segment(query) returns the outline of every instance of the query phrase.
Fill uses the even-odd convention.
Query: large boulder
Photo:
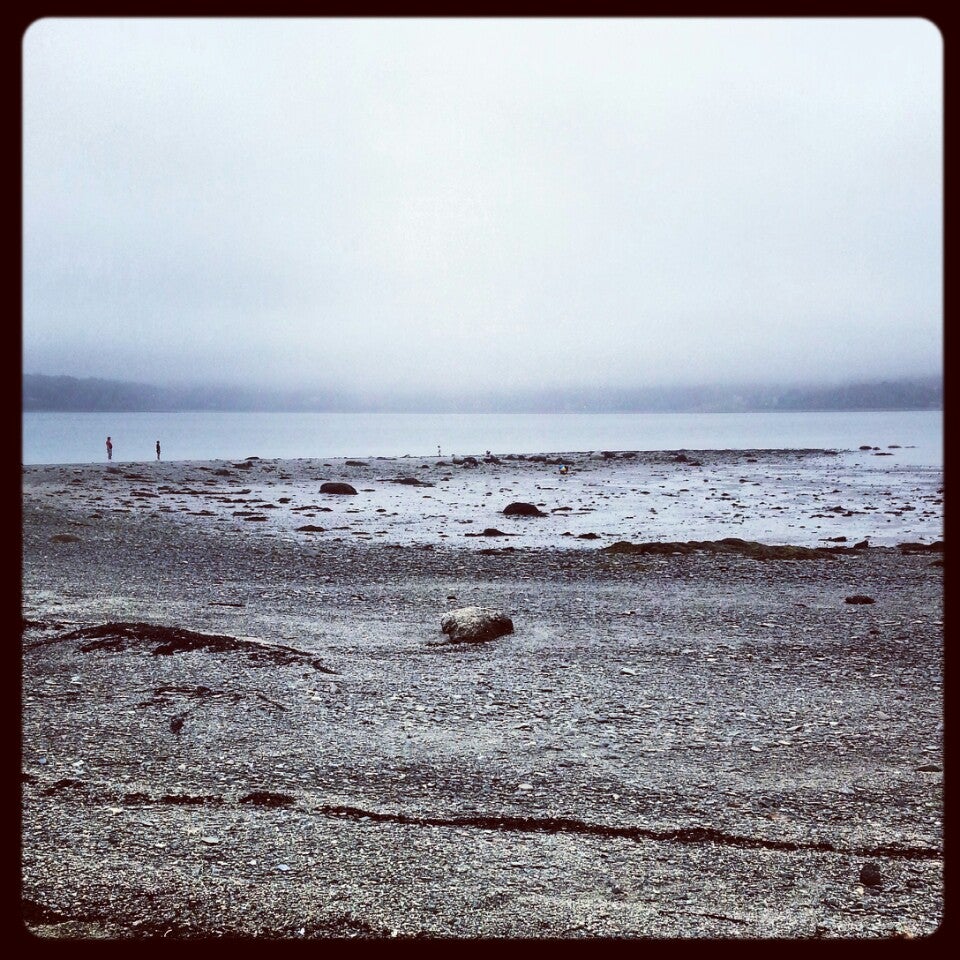
[[[331,494],[356,495],[357,491],[351,484],[343,482],[324,482],[320,488],[320,492]]]
[[[531,503],[519,502],[513,502],[503,509],[503,514],[508,515],[533,516],[545,516],[546,514],[539,510],[537,506]]]
[[[513,623],[510,617],[499,610],[483,607],[469,606],[451,611],[442,617],[440,623],[441,631],[448,636],[449,643],[469,642],[474,643],[489,641],[513,632]]]

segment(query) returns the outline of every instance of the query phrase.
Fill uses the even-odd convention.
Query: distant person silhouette
[[[106,439],[106,446],[108,461],[112,460],[112,456],[113,446],[112,441],[109,435]]]
[[[156,455],[158,462],[161,458],[161,447],[160,442],[158,439],[156,442]]]

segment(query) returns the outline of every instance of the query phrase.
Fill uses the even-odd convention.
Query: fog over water
[[[942,37],[923,19],[47,19],[36,22],[24,36],[24,371],[161,384],[201,383],[395,394],[762,382],[824,383],[937,373],[942,363]]]

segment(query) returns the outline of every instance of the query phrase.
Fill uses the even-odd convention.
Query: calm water
[[[864,443],[894,454],[873,459],[868,453],[862,462],[885,467],[897,465],[943,466],[943,419],[941,411],[903,411],[897,412],[676,414],[396,414],[196,412],[159,413],[83,413],[29,412],[23,414],[22,457],[23,464],[89,463],[105,460],[105,437],[112,436],[116,463],[155,460],[154,445],[159,438],[164,460],[240,459],[244,457],[291,458],[398,456],[435,456],[439,445],[444,456],[493,453],[521,453],[614,450],[658,450],[816,448],[855,450]]]

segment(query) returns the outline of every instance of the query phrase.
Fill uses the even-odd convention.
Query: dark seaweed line
[[[272,660],[283,665],[305,663],[322,673],[337,674],[337,671],[324,665],[318,658],[302,650],[284,645],[219,634],[207,634],[176,627],[138,622],[111,622],[99,625],[85,627],[23,645],[26,651],[66,641],[87,640],[77,647],[80,652],[87,653],[99,650],[123,652],[130,644],[153,645],[153,656],[170,655],[180,652],[207,650],[213,653],[244,653],[258,660]]]
[[[594,837],[620,837],[626,840],[653,840],[663,843],[716,843],[745,850],[778,850],[793,854],[802,850],[817,853],[833,853],[858,857],[880,857],[896,860],[941,860],[944,853],[930,847],[838,847],[824,841],[813,843],[796,843],[786,840],[767,840],[727,833],[710,827],[682,827],[676,830],[650,830],[643,827],[616,827],[565,817],[414,817],[404,813],[385,813],[354,807],[324,804],[312,809],[324,816],[350,820],[368,820],[378,823],[397,823],[420,827],[474,827],[481,830],[521,833],[565,833]],[[124,796],[113,796],[110,800],[133,806],[212,804],[218,806],[226,802],[223,797],[215,795],[169,794],[155,798],[143,793],[131,793]],[[293,796],[267,791],[255,791],[240,798],[240,802],[266,807],[291,806],[295,803]],[[107,801],[104,796],[91,796],[89,785],[80,780],[67,778],[55,782],[39,791],[46,797],[65,789],[77,790],[89,800]],[[37,783],[36,776],[23,774],[24,782]]]
[[[823,841],[808,843],[772,840],[737,835],[706,827],[689,827],[666,831],[658,831],[640,827],[621,827],[592,823],[572,818],[550,818],[495,816],[461,817],[417,817],[399,813],[386,813],[339,805],[322,805],[312,809],[325,816],[347,819],[394,823],[417,826],[468,827],[505,832],[536,833],[564,833],[583,836],[614,837],[638,841],[645,840],[683,844],[713,843],[745,849],[763,849],[787,852],[809,851],[853,856],[908,860],[942,860],[941,850],[925,847],[839,847]],[[226,801],[218,795],[167,794],[157,798],[137,792],[109,799],[129,805],[221,805]],[[266,791],[255,791],[241,798],[239,802],[268,807],[294,805],[293,797]],[[89,785],[79,780],[66,778],[42,788],[42,795],[49,796],[64,789],[77,790],[89,800],[106,801],[104,796],[95,797],[90,794]],[[37,778],[30,774],[23,774],[23,782],[37,783]]]
[[[471,827],[509,832],[544,833],[561,833],[687,844],[715,843],[747,849],[766,849],[788,852],[809,851],[858,856],[913,860],[936,860],[942,858],[942,851],[924,847],[838,847],[826,842],[798,843],[734,835],[712,828],[697,827],[660,831],[637,827],[620,827],[590,823],[572,818],[496,817],[464,817],[458,818],[416,817],[403,814],[375,812],[354,807],[325,805],[317,808],[322,815],[355,820],[366,819],[378,822],[391,822],[420,826]]]

